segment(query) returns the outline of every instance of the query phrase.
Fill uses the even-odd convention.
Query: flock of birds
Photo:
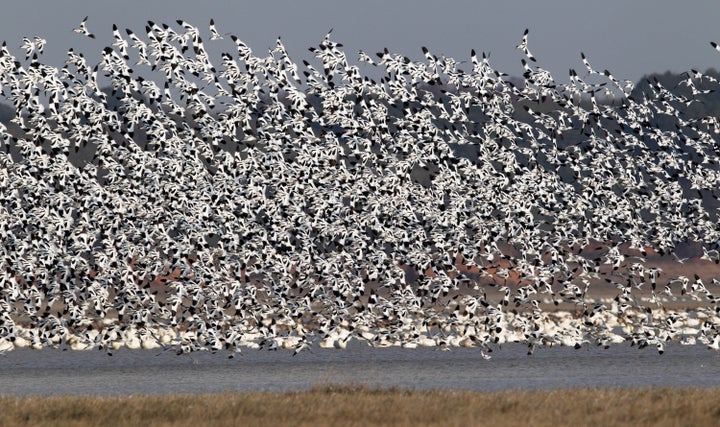
[[[95,62],[70,48],[61,68],[42,64],[44,38],[23,39],[24,58],[13,55],[5,42],[0,49],[0,94],[14,108],[14,118],[0,126],[0,353],[17,347],[115,350],[122,347],[171,350],[181,354],[202,350],[235,354],[246,348],[311,350],[316,347],[345,348],[353,338],[375,346],[477,347],[485,356],[506,342],[524,342],[531,353],[537,346],[607,346],[622,342],[663,351],[668,339],[720,348],[720,300],[713,293],[716,281],[669,275],[645,261],[648,255],[672,257],[677,244],[690,242],[703,246],[705,260],[720,261],[720,231],[713,203],[720,195],[716,117],[686,118],[683,109],[717,87],[718,81],[697,71],[688,72],[682,88],[665,88],[655,79],[647,92],[633,93],[633,84],[593,68],[583,54],[584,71],[570,70],[568,83],[556,81],[529,51],[527,30],[519,46],[524,77],[513,78],[493,68],[487,55],[472,51],[469,63],[435,55],[424,48],[421,62],[385,50],[351,62],[329,32],[301,67],[290,59],[282,41],[259,56],[235,35],[220,33],[211,21],[209,41],[227,48],[214,63],[199,29],[181,20],[171,26],[149,22],[142,34],[113,27],[113,41]],[[612,290],[608,298],[590,298],[590,285]],[[670,309],[667,303],[678,298],[692,302],[690,309]],[[75,32],[94,39],[84,20]]]

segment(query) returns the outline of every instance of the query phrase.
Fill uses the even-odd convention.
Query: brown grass
[[[720,389],[643,388],[639,389],[581,389],[546,391],[468,392],[450,391],[409,391],[349,386],[323,386],[306,392],[110,397],[65,397],[31,398],[0,397],[0,425],[15,426],[45,425],[52,426],[138,426],[142,425],[165,426],[175,425],[208,426],[298,425],[317,426],[344,425],[435,425],[450,426],[515,425],[538,426],[585,425],[633,425],[686,426],[720,425]]]

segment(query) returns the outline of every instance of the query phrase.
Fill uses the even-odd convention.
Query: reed
[[[397,389],[379,389],[360,386],[330,386],[318,387],[302,392],[268,393],[239,393],[192,395],[103,397],[66,396],[62,397],[0,397],[0,425],[31,426],[152,425],[156,426],[187,425],[197,426],[274,425],[322,426],[327,425],[395,425],[401,426],[434,425],[450,426],[515,425],[541,426],[582,425],[660,425],[675,426],[720,425],[720,390],[691,388],[581,389],[538,391],[471,392],[465,391],[409,391]]]

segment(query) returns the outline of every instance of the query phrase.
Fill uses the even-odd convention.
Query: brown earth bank
[[[720,424],[720,389],[676,388],[602,389],[575,389],[544,391],[469,392],[465,391],[409,391],[397,389],[375,389],[362,386],[329,386],[317,386],[308,392],[108,397],[71,397],[27,398],[0,397],[0,425],[15,426],[125,426],[129,425],[166,426],[174,425],[203,426],[248,426],[283,425],[306,426],[365,425],[418,426],[425,425],[454,426],[514,425],[539,426],[585,425],[612,426],[708,426]]]

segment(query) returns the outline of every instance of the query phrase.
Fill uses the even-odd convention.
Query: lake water
[[[720,387],[720,353],[698,346],[681,346],[671,342],[662,356],[653,348],[639,349],[623,344],[606,349],[592,347],[576,350],[566,347],[538,348],[532,356],[526,355],[527,347],[518,344],[506,345],[492,353],[492,360],[483,360],[478,349],[456,349],[446,352],[431,348],[405,349],[396,347],[372,348],[360,342],[352,342],[346,350],[313,349],[293,357],[290,351],[245,350],[230,360],[226,354],[201,353],[178,356],[173,353],[143,350],[119,350],[111,357],[100,351],[78,352],[49,349],[38,351],[26,349],[15,350],[0,356],[0,395],[112,395],[221,392],[228,391],[278,391],[307,389],[315,385],[352,384],[409,389],[495,390],[583,387],[685,386]]]

